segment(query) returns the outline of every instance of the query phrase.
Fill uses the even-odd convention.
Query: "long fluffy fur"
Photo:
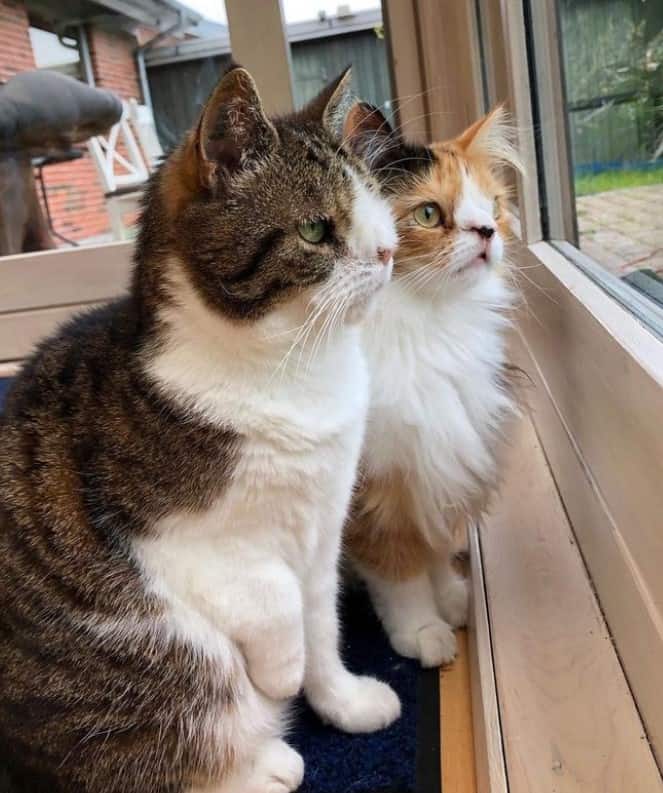
[[[374,602],[396,650],[431,666],[453,660],[456,644],[451,628],[465,622],[467,605],[466,583],[455,571],[452,560],[458,537],[484,510],[498,479],[500,448],[510,419],[519,411],[509,382],[505,336],[515,296],[502,251],[510,236],[503,165],[520,165],[503,109],[498,108],[454,140],[425,148],[404,144],[370,108],[359,108],[350,119],[359,146],[374,164],[397,215],[400,241],[394,277],[363,337],[372,381],[368,426],[361,466],[362,475],[347,534],[348,552],[369,586]],[[433,201],[441,210],[440,224],[424,229],[414,218],[415,208]],[[493,234],[488,243],[478,230],[489,228]]]

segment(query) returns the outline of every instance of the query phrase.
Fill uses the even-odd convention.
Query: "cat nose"
[[[386,265],[392,259],[393,255],[393,249],[389,248],[378,247],[376,252],[377,258],[379,262]]]
[[[474,226],[470,229],[478,233],[480,237],[487,240],[491,239],[495,232],[495,228],[490,226],[484,225],[479,226]]]

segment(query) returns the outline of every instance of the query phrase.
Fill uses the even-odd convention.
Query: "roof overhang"
[[[96,4],[110,11],[159,30],[165,30],[182,21],[183,28],[194,26],[202,19],[202,15],[198,13],[176,0],[95,0]]]
[[[382,15],[380,9],[364,11],[341,17],[327,17],[323,19],[288,24],[286,28],[289,43],[332,37],[377,28],[382,24]],[[150,66],[164,65],[181,61],[187,61],[227,54],[231,52],[230,36],[226,31],[220,36],[203,39],[191,39],[172,46],[155,47],[145,55],[146,64]]]
[[[178,31],[185,31],[195,27],[204,17],[176,0],[68,0],[66,4],[59,0],[26,0],[26,4],[30,12],[50,25],[55,31],[62,31],[79,24],[96,24],[108,28],[132,32],[139,25],[145,25],[159,32],[177,27]]]

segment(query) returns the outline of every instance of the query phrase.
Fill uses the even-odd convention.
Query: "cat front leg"
[[[272,699],[283,700],[296,695],[303,684],[305,661],[304,629],[301,586],[294,572],[282,558],[259,548],[255,536],[250,540],[229,536],[222,541],[204,536],[200,524],[188,525],[189,535],[184,543],[177,533],[170,531],[134,542],[134,553],[150,586],[168,603],[182,637],[204,647],[221,636],[233,642],[242,652],[250,679],[257,689]]]
[[[431,578],[438,607],[441,614],[446,621],[454,627],[462,627],[467,624],[469,605],[469,585],[467,580],[454,569],[451,550],[435,560],[431,570]]]
[[[440,617],[432,584],[427,571],[401,581],[391,581],[365,570],[361,570],[362,576],[366,582],[375,608],[384,626],[394,649],[401,655],[419,660],[424,667],[434,667],[453,662],[457,651],[456,639],[451,625]]]
[[[349,733],[366,733],[385,728],[399,717],[401,708],[399,698],[388,685],[372,677],[354,675],[345,668],[339,654],[339,629],[337,609],[338,577],[335,558],[326,570],[320,572],[310,581],[306,591],[306,627],[307,658],[305,681],[305,692],[310,704],[322,719]]]
[[[231,613],[228,627],[231,638],[238,644],[246,660],[248,675],[255,686],[268,697],[279,700],[295,696],[303,685],[305,669],[305,651],[304,624],[301,587],[294,573],[285,563],[278,559],[247,566],[240,580],[224,595],[230,603]]]

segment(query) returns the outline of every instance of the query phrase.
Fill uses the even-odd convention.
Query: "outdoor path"
[[[638,269],[651,269],[663,276],[663,184],[657,184],[609,191],[577,198],[577,213],[581,250],[619,277]]]

